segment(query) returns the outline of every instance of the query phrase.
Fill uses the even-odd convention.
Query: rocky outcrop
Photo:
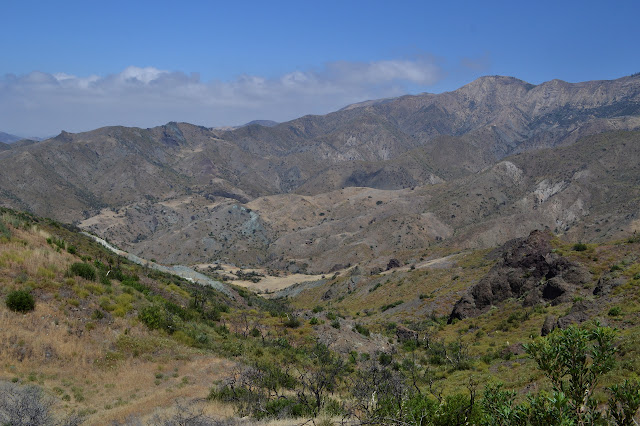
[[[393,258],[391,259],[390,259],[387,265],[386,270],[388,270],[400,267],[400,263],[398,260],[398,259]]]
[[[598,296],[603,296],[608,294],[615,288],[625,283],[626,280],[622,277],[619,277],[614,274],[609,273],[602,276],[598,281],[593,291],[593,295]]]
[[[564,329],[571,325],[580,324],[589,320],[592,316],[595,307],[595,303],[591,301],[581,300],[575,302],[569,311],[566,315],[558,319],[557,324],[557,328]]]
[[[542,302],[561,303],[569,300],[575,287],[591,280],[590,274],[585,268],[553,252],[550,242],[552,234],[541,231],[532,231],[528,237],[510,241],[503,246],[503,253],[497,264],[465,295],[455,305],[450,315],[449,321],[477,316],[489,309],[489,307],[511,298],[522,300],[523,306],[532,306]]]
[[[418,332],[401,325],[398,325],[396,329],[396,336],[399,342],[412,341],[417,341],[418,339]]]
[[[557,326],[557,318],[551,315],[549,315],[545,318],[541,331],[541,336],[546,336],[552,332]]]

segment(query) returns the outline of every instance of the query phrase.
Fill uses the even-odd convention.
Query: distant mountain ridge
[[[314,245],[303,243],[285,233],[295,209],[285,209],[277,221],[271,216],[279,208],[267,200],[299,203],[305,200],[315,206],[300,213],[298,236],[311,215],[326,211],[351,190],[341,194],[339,190],[357,186],[394,192],[435,185],[425,196],[433,201],[423,206],[424,241],[412,243],[413,248],[427,245],[436,240],[456,244],[496,244],[506,238],[520,235],[534,218],[527,216],[519,235],[502,230],[496,223],[483,231],[477,227],[491,216],[497,221],[494,210],[478,217],[478,206],[471,199],[461,202],[449,195],[440,194],[441,188],[466,194],[486,171],[498,166],[509,155],[568,146],[590,135],[640,129],[640,75],[612,80],[568,83],[559,80],[533,85],[511,77],[483,77],[451,93],[409,95],[391,99],[363,102],[323,116],[306,116],[279,125],[260,121],[234,129],[210,129],[179,122],[149,129],[107,127],[79,134],[64,133],[40,143],[0,150],[0,203],[66,221],[81,222],[102,235],[129,245],[129,251],[150,250],[161,240],[168,243],[176,240],[176,232],[187,235],[180,253],[168,249],[155,253],[155,258],[188,263],[189,259],[210,258],[212,253],[242,262],[258,264],[281,261],[296,252],[268,251],[284,241],[305,245],[298,252],[309,252],[299,262],[312,263]],[[379,235],[355,232],[360,238],[349,244],[362,244],[354,261],[382,255],[366,243],[388,234],[367,222],[358,226]],[[534,192],[544,177],[536,171],[526,172],[526,166],[499,166],[532,180]],[[477,188],[480,193],[502,190],[509,180],[499,179],[501,185]],[[318,235],[334,236],[338,230],[325,221]],[[411,204],[403,191],[386,198]],[[469,217],[460,222],[460,216],[452,211],[461,208]],[[555,191],[553,182],[538,191]],[[392,230],[407,219],[387,224]],[[575,220],[580,221],[583,209],[576,209]],[[562,173],[562,164],[557,164],[553,173]],[[372,207],[380,215],[386,210],[380,207]],[[560,223],[574,223],[560,218]],[[311,234],[305,241],[315,241]]]
[[[11,143],[16,142],[25,138],[3,132],[0,131],[0,143]]]

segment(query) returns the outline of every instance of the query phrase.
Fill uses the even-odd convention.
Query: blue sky
[[[326,113],[353,102],[408,93],[452,91],[482,75],[510,75],[536,84],[556,78],[572,82],[599,79],[614,79],[640,71],[639,1],[546,1],[528,2],[508,1],[438,2],[420,1],[297,1],[223,2],[115,1],[103,2],[3,0],[0,33],[0,130],[29,137],[57,134],[60,130],[83,131],[106,125],[150,127],[174,120],[209,126],[236,125],[255,119],[288,120],[302,115]]]

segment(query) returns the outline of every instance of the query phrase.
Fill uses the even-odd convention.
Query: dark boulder
[[[513,355],[517,356],[525,354],[526,352],[522,343],[516,343],[508,346],[501,350],[501,356],[505,357],[506,356]]]
[[[546,336],[549,334],[556,328],[557,324],[557,318],[551,315],[549,315],[545,317],[545,319],[543,325],[541,329],[541,336]]]
[[[417,341],[418,339],[418,332],[417,332],[406,327],[401,325],[398,325],[396,329],[396,335],[399,342],[412,341]]]
[[[456,303],[450,316],[448,322],[450,323],[454,320],[461,320],[470,317],[475,316],[476,312],[476,308],[474,300],[471,295],[465,295]]]
[[[389,261],[386,268],[388,270],[400,267],[400,263],[398,260],[398,259],[393,258],[389,260]]]
[[[591,313],[595,306],[594,302],[581,300],[574,303],[568,314],[558,319],[557,323],[557,327],[561,329],[565,329],[571,325],[578,324],[588,321],[591,317]]]
[[[568,284],[560,277],[557,276],[547,281],[542,290],[542,298],[546,301],[553,301],[555,305],[562,300],[563,296],[567,295],[569,288]]]

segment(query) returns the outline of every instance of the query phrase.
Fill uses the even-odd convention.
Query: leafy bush
[[[582,243],[576,243],[575,245],[574,243],[573,250],[576,251],[585,251],[589,248],[588,247],[586,244]]]
[[[35,306],[35,301],[33,297],[29,292],[21,290],[15,290],[8,294],[5,300],[6,306],[10,309],[17,312],[28,312],[34,310]]]
[[[365,336],[370,336],[370,332],[368,328],[361,324],[357,323],[356,322],[354,329],[359,333]]]
[[[381,284],[383,283],[376,283],[375,286],[374,286],[371,288],[369,290],[370,293],[374,291],[383,285]]]
[[[620,307],[617,306],[612,308],[608,311],[608,315],[611,316],[616,317],[614,316],[619,316],[621,313],[622,312]]]
[[[153,305],[143,308],[138,315],[138,319],[150,329],[163,329],[170,333],[175,332],[175,326],[171,317],[161,307]]]
[[[259,420],[267,418],[298,417],[307,416],[313,414],[306,405],[292,399],[283,396],[282,398],[271,400],[266,403],[263,411],[256,411],[254,417]]]
[[[405,302],[403,300],[399,300],[392,303],[385,305],[380,308],[381,310],[381,312],[385,312],[387,310],[391,309],[400,305]]]
[[[291,328],[296,328],[300,326],[301,324],[300,320],[296,317],[292,315],[290,316],[288,316],[286,321],[284,323],[285,326]]]
[[[525,350],[537,363],[539,368],[552,382],[554,394],[563,398],[567,407],[570,418],[578,424],[584,424],[598,420],[600,414],[597,408],[597,402],[591,397],[600,378],[614,367],[616,348],[613,343],[615,335],[614,330],[604,327],[596,327],[590,330],[572,326],[562,330],[557,330],[548,336],[525,346]]]
[[[70,266],[69,270],[72,275],[79,276],[88,280],[93,281],[96,277],[96,273],[95,268],[91,265],[86,263],[80,262],[76,262]]]
[[[50,244],[56,246],[58,250],[60,250],[64,249],[66,244],[64,240],[56,237],[50,237],[46,240],[48,244]]]
[[[136,280],[130,279],[132,278],[127,277],[126,279],[122,281],[122,285],[124,285],[132,288],[144,294],[148,294],[151,290],[145,285]]]
[[[634,421],[634,417],[640,407],[640,382],[625,380],[623,384],[610,386],[608,389],[612,396],[609,402],[609,407],[608,412],[610,419],[614,420],[619,425],[630,425],[638,424]]]
[[[381,352],[378,357],[378,361],[382,366],[390,365],[393,359],[391,354],[385,353],[386,352]]]
[[[0,239],[4,238],[8,240],[9,239],[11,238],[11,233],[2,220],[0,220]]]

